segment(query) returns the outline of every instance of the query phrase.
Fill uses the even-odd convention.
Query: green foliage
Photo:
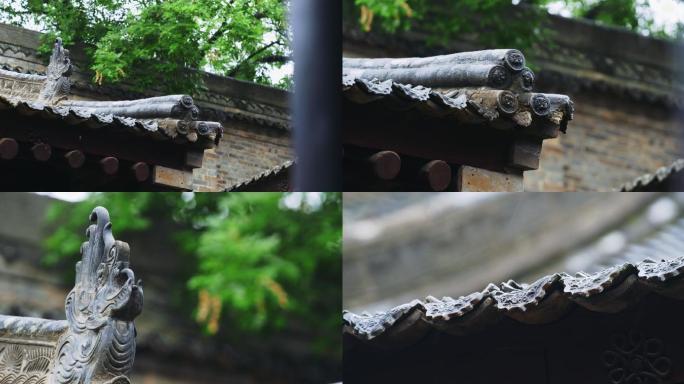
[[[643,34],[672,40],[681,39],[684,22],[679,22],[674,31],[668,31],[661,27],[656,26],[650,12],[650,5],[648,0],[566,0],[566,5],[571,11],[574,17],[584,18],[593,20],[601,24],[613,26],[624,27]]]
[[[377,22],[384,31],[392,33],[398,30],[418,29],[427,33],[427,43],[443,45],[455,39],[472,38],[488,47],[512,47],[524,49],[546,40],[552,32],[543,25],[547,14],[547,6],[552,0],[522,0],[514,2],[510,0],[346,0],[347,16],[358,18],[361,29],[368,30]],[[661,28],[656,28],[651,18],[639,15],[638,10],[648,9],[648,0],[565,0],[565,4],[575,17],[592,19],[606,25],[625,27],[638,32],[660,37],[677,38],[682,32],[669,33]],[[356,10],[347,5],[353,1]]]
[[[542,6],[549,0],[538,0],[528,1],[529,7],[516,7],[508,0],[353,0],[359,11],[357,15],[362,28],[369,30],[371,26],[366,15],[370,12],[372,20],[380,24],[381,28],[388,32],[417,28],[427,33],[427,43],[431,45],[438,44],[442,45],[454,40],[469,36],[489,47],[512,46],[523,50],[546,36],[547,31],[540,27],[544,14]],[[407,13],[408,8],[412,12]]]
[[[79,251],[82,242],[85,241],[83,235],[85,228],[84,224],[90,213],[95,206],[102,205],[116,209],[116,231],[141,230],[147,229],[151,223],[143,214],[143,210],[149,210],[149,205],[157,201],[152,199],[150,194],[136,194],[117,193],[113,194],[92,194],[86,203],[72,204],[61,202],[54,202],[48,209],[46,219],[48,223],[54,225],[54,232],[46,239],[44,244],[46,251],[43,261],[48,265],[53,265],[62,260],[76,261],[80,259]],[[167,194],[158,194],[163,197]]]
[[[639,26],[639,20],[636,12],[637,4],[637,0],[604,0],[599,2],[575,1],[571,5],[575,5],[574,14],[576,17],[592,19],[607,25],[623,26],[635,31]]]
[[[293,209],[281,206],[282,195],[275,193],[241,193],[220,201],[217,213],[204,218],[210,229],[200,236],[197,252],[199,259],[199,272],[190,280],[189,287],[198,290],[207,290],[211,296],[217,296],[239,314],[243,326],[258,329],[269,323],[278,327],[284,324],[288,312],[306,315],[314,307],[325,305],[329,298],[321,297],[317,286],[320,273],[325,273],[324,269],[340,270],[334,266],[340,261],[341,221],[339,199],[336,195],[329,195],[321,208],[313,209],[306,205]]]
[[[406,0],[356,0],[356,5],[369,10],[381,21],[383,28],[389,31],[394,31],[400,28],[407,29],[410,25],[408,21],[415,14],[413,9]],[[373,20],[373,16],[362,13],[361,22],[366,30],[370,30],[371,25]],[[424,7],[424,0],[415,1],[415,6],[422,10]]]
[[[116,82],[127,79],[141,89],[161,83],[167,92],[193,92],[199,87],[199,75],[194,69],[205,69],[219,74],[267,84],[272,83],[266,72],[281,66],[288,61],[290,32],[286,24],[287,0],[64,0],[44,2],[37,0],[16,0],[17,5],[0,6],[0,20],[20,25],[35,23],[47,32],[42,49],[48,52],[56,35],[60,36],[66,45],[84,44],[96,82]]]
[[[209,194],[147,193],[94,193],[85,201],[75,204],[60,202],[53,203],[48,212],[48,223],[59,224],[45,243],[46,253],[45,262],[51,265],[65,259],[72,263],[80,257],[79,252],[85,220],[94,206],[103,205],[109,209],[117,238],[125,239],[125,232],[154,230],[154,223],[169,221],[177,224],[178,230],[170,236],[192,261],[189,281],[178,283],[198,297],[196,317],[211,334],[217,333],[220,323],[226,329],[236,328],[253,331],[270,332],[291,325],[304,326],[319,335],[315,346],[334,351],[338,346],[331,336],[338,333],[341,295],[341,197],[339,193],[315,194],[247,193]]]

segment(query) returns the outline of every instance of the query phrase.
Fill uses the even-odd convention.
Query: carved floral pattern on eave
[[[24,81],[6,77],[0,74],[0,93],[8,96],[29,99],[35,98],[40,94],[43,83],[41,82],[28,80]]]
[[[625,333],[617,333],[611,336],[611,346],[603,352],[602,358],[604,365],[607,369],[609,379],[612,384],[653,383],[653,384],[662,383],[672,370],[673,363],[669,356],[664,355],[664,343],[661,339],[653,337],[646,337],[641,333],[633,330]]]

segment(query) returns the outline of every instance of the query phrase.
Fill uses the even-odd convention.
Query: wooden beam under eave
[[[118,171],[119,167],[119,160],[115,157],[113,157],[109,156],[111,157],[106,157],[102,159],[99,161],[100,165],[101,168],[104,173],[111,176],[111,175],[115,175]]]
[[[192,190],[192,183],[193,177],[192,172],[179,170],[160,166],[154,166],[152,174],[152,182],[157,185],[167,186],[187,191]]]
[[[78,150],[72,150],[67,152],[64,156],[68,163],[70,167],[76,169],[80,168],[84,165],[86,157],[82,151]]]
[[[537,138],[521,137],[523,138],[516,138],[510,148],[509,167],[519,170],[534,170],[539,168],[539,163],[541,155],[542,145],[542,140]]]
[[[131,171],[133,172],[135,179],[139,182],[143,182],[147,180],[149,178],[150,174],[150,168],[146,163],[142,162],[137,162],[131,167]]]
[[[402,169],[398,179],[401,183],[401,191],[444,191],[449,189],[452,179],[452,173],[451,166],[446,162],[442,160],[430,159],[425,159],[402,155]]]
[[[347,146],[344,149],[343,154],[347,164],[345,166],[355,173],[360,177],[383,180],[392,180],[398,175],[401,169],[402,162],[401,158],[396,152],[383,150],[380,151],[357,147]]]
[[[441,160],[432,160],[420,168],[419,175],[419,180],[432,191],[445,191],[449,186],[452,179],[452,172],[449,164]]]
[[[18,154],[19,146],[16,140],[12,138],[2,138],[0,141],[0,159],[6,160],[10,160],[15,158]]]
[[[52,150],[51,146],[45,143],[36,143],[31,147],[31,151],[35,160],[42,162],[49,160],[52,154]]]
[[[42,119],[37,116],[25,116],[17,114],[9,114],[0,129],[0,137],[10,137],[20,143],[31,143],[28,148],[35,143],[35,138],[39,137],[42,143],[50,146],[53,152],[60,150],[67,151],[78,149],[88,156],[95,156],[100,157],[115,156],[119,161],[140,162],[145,162],[149,164],[158,164],[168,167],[178,169],[186,167],[186,151],[195,149],[188,145],[175,143],[169,140],[154,140],[148,137],[135,135],[124,130],[108,129],[90,129],[80,126],[71,126],[60,120],[50,120]],[[26,126],[36,127],[29,130]]]
[[[456,185],[457,191],[468,192],[523,192],[523,175],[522,171],[511,173],[504,173],[468,166],[460,166],[456,174]]]
[[[399,154],[393,151],[377,150],[351,146],[345,146],[343,152],[343,189],[346,191],[379,191],[394,190],[393,186],[401,184],[396,180],[400,173],[402,166],[402,160]]]
[[[201,168],[203,163],[204,151],[189,150],[186,154],[185,162],[186,166],[190,167],[191,168]]]
[[[361,147],[376,150],[389,150],[398,153],[404,161],[405,156],[427,160],[441,160],[451,164],[467,164],[482,168],[504,171],[508,165],[510,147],[516,134],[513,130],[505,130],[495,129],[483,123],[469,125],[445,119],[429,118],[406,112],[380,110],[347,104],[344,115],[343,143],[347,146]]]

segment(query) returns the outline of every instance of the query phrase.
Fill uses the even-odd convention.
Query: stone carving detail
[[[444,297],[440,300],[431,296],[427,297],[423,305],[425,309],[425,316],[427,319],[444,320],[449,320],[453,318],[461,317],[473,310],[478,305],[488,297],[481,292],[476,292],[469,295],[460,297],[456,299],[449,297]]]
[[[684,270],[684,257],[680,257],[675,259],[655,261],[650,259],[647,259],[638,264],[637,268],[639,269],[638,275],[647,281],[664,282],[673,277],[680,275]]]
[[[421,301],[415,300],[410,303],[404,304],[391,309],[389,311],[374,314],[366,313],[359,315],[345,311],[343,315],[344,321],[352,326],[356,334],[369,339],[383,332],[404,316],[422,305]]]
[[[518,109],[519,104],[515,94],[509,91],[502,91],[498,93],[497,99],[497,103],[498,107],[502,112],[510,114],[515,113]]]
[[[518,310],[525,311],[530,307],[537,305],[540,302],[549,294],[560,279],[560,275],[552,274],[541,278],[529,285],[521,285],[512,280],[502,284],[498,287],[494,285],[490,285],[486,289],[496,300],[498,309],[509,310]]]
[[[656,338],[646,338],[638,332],[632,331],[625,334],[617,334],[612,337],[610,349],[603,353],[603,362],[608,369],[610,382],[614,384],[649,384],[662,383],[664,378],[669,374],[672,366],[671,359],[662,355],[664,346],[662,341]]]
[[[496,49],[490,50],[467,52],[462,52],[446,55],[418,58],[375,58],[371,59],[357,58],[343,58],[343,73],[359,78],[386,80],[392,80],[397,83],[414,84],[440,88],[453,87],[473,87],[486,86],[498,89],[507,89],[511,86],[514,75],[525,69],[531,74],[530,68],[525,68],[525,57],[520,51],[512,49]],[[528,76],[526,80],[534,80]],[[532,84],[527,84],[531,88]]]
[[[0,70],[0,93],[19,98],[34,98],[38,96],[41,91],[45,77],[37,75],[18,74],[2,70]]]
[[[534,94],[530,100],[530,105],[534,113],[540,116],[546,116],[550,111],[551,106],[548,97],[542,94]]]
[[[72,73],[72,65],[69,56],[69,51],[62,46],[62,41],[58,38],[55,43],[48,67],[47,68],[46,79],[39,97],[39,101],[52,104],[67,96],[70,90],[70,82],[69,77]]]
[[[81,246],[82,260],[76,265],[76,285],[66,298],[66,314],[69,326],[65,334],[61,337],[56,349],[56,364],[49,384],[66,383],[98,383],[117,384],[130,382],[127,376],[132,367],[135,354],[135,338],[136,332],[133,320],[141,313],[143,301],[143,292],[140,282],[136,283],[134,273],[129,267],[129,249],[128,244],[114,239],[107,210],[101,207],[93,209],[90,219],[94,224],[90,225],[86,233],[88,240]]]
[[[481,88],[458,88],[442,87],[434,89],[386,80],[360,78],[354,74],[344,73],[342,79],[342,87],[345,98],[356,104],[365,104],[384,99],[403,110],[421,106],[415,110],[424,112],[431,116],[449,117],[470,124],[474,121],[490,122],[503,117],[505,122],[512,115],[512,120],[519,126],[530,127],[536,119],[543,119],[559,125],[560,131],[565,132],[568,121],[572,119],[573,108],[570,99],[564,95],[532,93],[519,93],[520,87],[516,86],[512,91]]]
[[[38,384],[45,384],[50,367],[51,358],[53,350],[49,347],[14,344],[6,344],[0,343],[0,383],[4,383],[21,384],[25,383]]]
[[[198,107],[194,105],[193,99],[187,95],[168,95],[143,99],[120,101],[98,101],[68,100],[60,102],[59,106],[69,107],[75,110],[81,110],[88,113],[123,116],[140,119],[164,118],[165,117],[176,118],[186,120],[197,120],[199,115],[199,111]]]
[[[580,272],[573,276],[564,274],[563,279],[564,287],[564,291],[572,296],[585,297],[589,297],[602,292],[617,283],[621,281],[628,275],[634,271],[634,266],[627,264],[623,264],[604,269],[594,274],[588,274]]]

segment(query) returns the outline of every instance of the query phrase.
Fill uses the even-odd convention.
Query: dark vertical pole
[[[677,112],[676,120],[678,125],[679,133],[678,138],[678,158],[684,158],[684,108],[676,108]],[[680,44],[675,44],[674,48],[676,51],[674,55],[675,65],[676,68],[681,68],[684,63],[684,45]],[[671,190],[680,192],[684,191],[684,172],[678,172],[678,175],[674,178],[674,182]],[[684,74],[677,72],[679,82],[684,81]],[[684,98],[684,94],[674,95],[679,98]]]
[[[341,155],[341,37],[342,33],[341,12],[341,3],[337,0],[292,0],[291,20],[294,36],[293,48],[294,58],[294,99],[293,103],[294,131],[294,142],[297,159],[294,178],[294,186],[296,191],[341,191],[342,166]]]

